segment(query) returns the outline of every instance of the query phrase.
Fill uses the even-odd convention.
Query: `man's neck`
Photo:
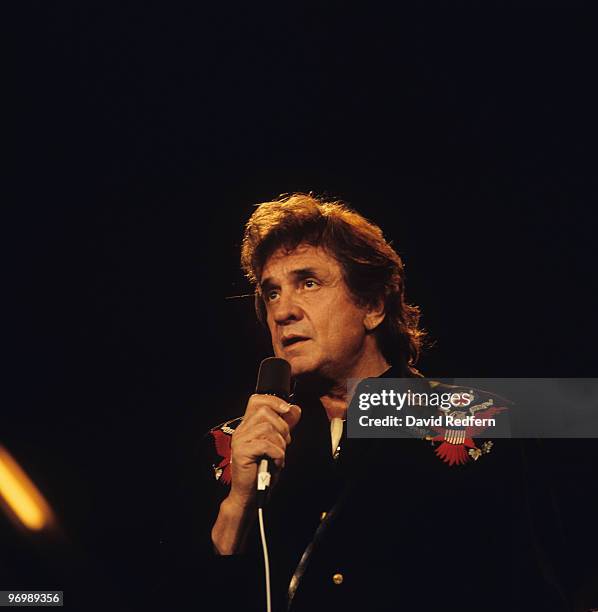
[[[348,387],[348,380],[356,382],[365,378],[369,378],[378,377],[389,369],[390,365],[382,355],[381,353],[377,352],[369,359],[365,360],[361,360],[359,364],[348,373],[334,381],[326,391],[320,398],[320,400],[325,409],[329,419],[336,418],[345,418],[350,397],[350,391]]]

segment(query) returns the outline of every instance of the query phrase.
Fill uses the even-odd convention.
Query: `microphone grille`
[[[290,364],[284,359],[275,357],[270,357],[263,360],[260,365],[255,392],[259,394],[270,394],[275,395],[287,401],[290,394],[291,370]]]

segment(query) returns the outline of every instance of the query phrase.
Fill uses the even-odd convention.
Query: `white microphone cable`
[[[270,578],[270,573],[268,552],[263,515],[263,508],[259,507],[258,510],[258,515],[261,539],[264,559],[265,577],[266,601],[266,611],[271,612],[271,601]]]
[[[268,550],[263,517],[263,509],[271,480],[271,476],[269,462],[267,458],[263,457],[260,462],[258,469],[257,482],[257,495],[258,515],[262,548],[264,561],[265,575],[266,605],[266,611],[271,612],[271,598],[270,575],[269,559]]]

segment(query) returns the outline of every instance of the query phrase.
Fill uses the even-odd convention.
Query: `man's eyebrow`
[[[319,278],[320,274],[316,268],[308,267],[303,268],[299,268],[291,271],[290,273],[295,279],[300,280],[314,276]],[[260,289],[263,293],[271,289],[280,287],[279,285],[273,281],[272,277],[267,277],[260,282]]]
[[[292,275],[299,279],[303,279],[314,276],[319,276],[319,272],[316,268],[306,267],[307,268],[302,268],[291,271]]]

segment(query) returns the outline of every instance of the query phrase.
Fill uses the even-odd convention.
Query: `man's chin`
[[[291,367],[291,375],[295,378],[304,376],[316,373],[317,369],[317,364],[313,360],[300,356],[285,356],[281,356],[288,361]]]

